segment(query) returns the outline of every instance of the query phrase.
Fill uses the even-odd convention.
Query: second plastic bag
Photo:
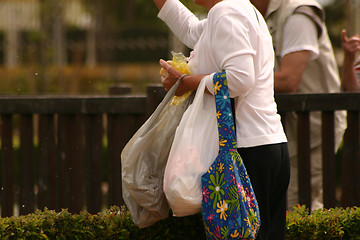
[[[139,227],[147,227],[162,219],[167,218],[169,213],[169,206],[166,200],[163,190],[163,177],[165,168],[175,131],[181,119],[184,112],[192,101],[192,97],[190,97],[177,106],[170,104],[177,88],[180,82],[178,81],[170,90],[154,112],[129,141],[121,153],[123,198],[135,224]]]
[[[204,78],[201,82],[198,88],[192,105],[186,110],[176,131],[173,143],[170,152],[168,161],[165,169],[164,180],[164,192],[171,208],[175,216],[186,216],[194,214],[201,211],[202,196],[201,181],[201,176],[208,170],[214,159],[217,155],[219,150],[218,131],[217,125],[215,103],[214,96],[205,93],[205,82],[208,78]]]

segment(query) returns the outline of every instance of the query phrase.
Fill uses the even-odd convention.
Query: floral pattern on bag
[[[217,115],[219,138],[220,151],[217,157],[207,172],[201,177],[202,185],[202,210],[203,218],[206,234],[208,240],[227,239],[255,239],[260,227],[260,217],[259,210],[255,195],[252,186],[241,157],[236,149],[236,135],[226,77],[225,71],[214,74],[214,89]]]

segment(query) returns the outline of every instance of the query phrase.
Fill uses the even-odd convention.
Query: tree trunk
[[[64,19],[64,1],[52,0],[51,4],[53,11],[53,17],[54,15],[53,22],[53,46],[54,52],[53,61],[55,66],[59,66],[60,67],[66,65],[66,47],[65,40]]]
[[[97,0],[90,3],[93,4],[90,6],[91,12],[91,22],[87,31],[87,38],[86,40],[87,44],[86,48],[87,48],[86,60],[86,64],[88,67],[92,67],[96,65],[97,61],[97,49],[98,37],[99,29],[101,29],[102,21],[101,15],[102,11],[102,4],[103,4],[101,0]]]
[[[6,39],[5,56],[5,64],[7,68],[13,68],[17,66],[18,64],[18,53],[19,35],[19,31],[18,20],[16,14],[16,8],[13,8],[10,17],[11,15],[11,20],[5,35]]]
[[[125,15],[126,19],[125,20],[127,25],[132,25],[135,19],[135,9],[136,9],[135,5],[135,1],[133,0],[127,0],[126,3],[125,11]]]
[[[53,50],[51,42],[52,29],[53,17],[52,19],[53,13],[53,9],[51,3],[52,0],[40,0],[39,5],[40,3],[40,37],[41,35],[40,42],[40,53],[39,51],[40,59],[40,70],[38,75],[36,79],[36,92],[43,92],[46,88],[46,82],[49,76],[48,69],[52,65],[53,61]]]
[[[360,13],[359,15],[360,9],[360,0],[347,0],[346,3],[347,7],[346,11],[347,21],[347,25],[348,35],[351,36],[355,35],[356,34],[360,34]]]

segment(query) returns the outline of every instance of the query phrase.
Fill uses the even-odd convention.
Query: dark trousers
[[[245,148],[239,148],[238,151],[242,157],[253,187],[260,210],[261,225],[257,240],[281,240],[285,239],[286,215],[286,200],[287,192],[290,176],[290,167],[287,143],[281,143]]]

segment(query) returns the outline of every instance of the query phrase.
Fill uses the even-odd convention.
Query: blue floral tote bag
[[[219,153],[215,160],[206,173],[201,177],[203,194],[202,203],[202,210],[203,218],[206,234],[208,240],[227,239],[255,239],[260,227],[260,218],[259,209],[251,183],[241,157],[236,149],[236,134],[233,120],[231,104],[228,89],[225,71],[214,74],[213,80],[216,106],[220,148]]]

